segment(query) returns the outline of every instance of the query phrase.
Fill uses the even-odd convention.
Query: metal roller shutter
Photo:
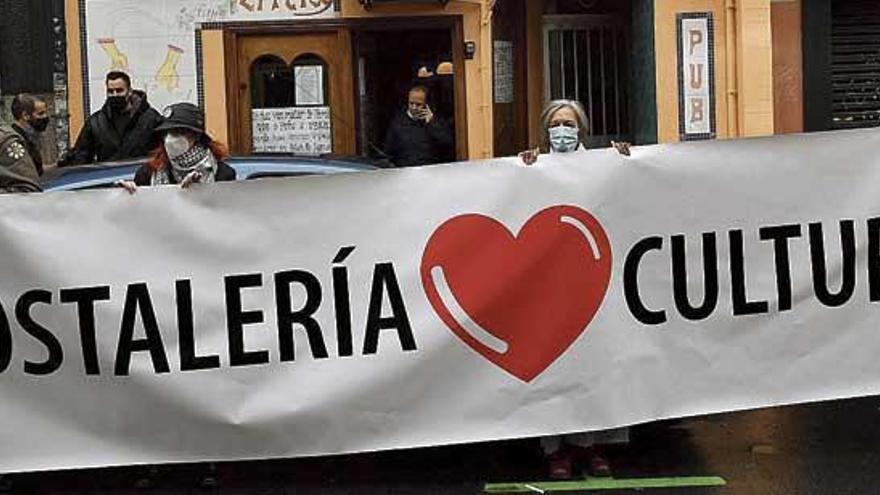
[[[832,4],[831,59],[832,66],[831,70],[833,102],[832,109],[832,129],[844,129],[880,126],[880,0],[835,0]]]

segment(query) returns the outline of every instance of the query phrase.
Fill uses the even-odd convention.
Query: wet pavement
[[[654,423],[633,428],[631,444],[607,450],[617,479],[693,476],[718,476],[724,478],[727,486],[706,488],[673,488],[642,490],[604,490],[599,493],[692,494],[880,494],[880,397],[867,398],[753,411]],[[0,493],[43,494],[236,494],[272,495],[279,494],[420,494],[482,494],[486,484],[544,480],[544,465],[535,439],[311,459],[165,466],[152,470],[142,467],[117,468],[18,475],[0,479]],[[595,493],[587,491],[570,491],[562,493]]]

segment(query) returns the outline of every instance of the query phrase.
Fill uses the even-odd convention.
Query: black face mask
[[[43,132],[47,129],[49,122],[49,117],[43,117],[45,118],[40,118],[32,120],[30,124],[34,131],[39,132]]]
[[[126,108],[127,104],[127,96],[107,96],[107,102],[111,110],[118,113],[122,111]]]

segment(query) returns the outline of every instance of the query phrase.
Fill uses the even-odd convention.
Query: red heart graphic
[[[523,381],[529,382],[545,370],[586,330],[602,303],[610,281],[612,258],[610,242],[600,223],[586,211],[573,206],[553,206],[534,215],[515,237],[504,225],[491,218],[476,214],[458,216],[443,223],[431,236],[424,253],[421,266],[422,283],[431,304],[444,323],[464,342],[487,359]]]

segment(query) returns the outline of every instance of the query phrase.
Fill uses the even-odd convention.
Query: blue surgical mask
[[[569,152],[576,150],[579,144],[579,129],[576,127],[572,127],[561,125],[549,128],[549,135],[551,151],[560,153]]]

